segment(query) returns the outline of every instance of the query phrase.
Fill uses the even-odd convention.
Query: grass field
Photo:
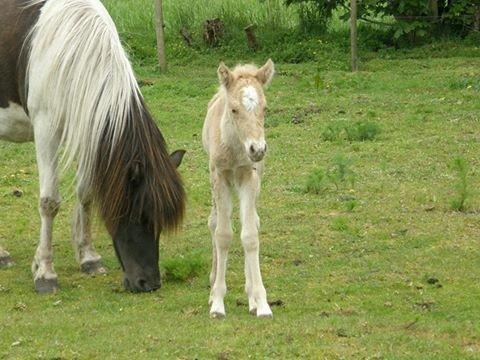
[[[243,289],[243,253],[238,236],[239,224],[235,220],[236,240],[230,254],[227,277],[226,320],[213,320],[208,317],[208,275],[211,249],[207,220],[210,200],[207,159],[201,148],[201,130],[207,102],[216,90],[217,54],[196,57],[191,66],[175,64],[165,76],[155,73],[155,67],[136,60],[138,76],[147,84],[141,89],[171,149],[183,148],[188,151],[181,168],[188,195],[188,214],[180,234],[161,238],[161,261],[174,267],[194,261],[197,274],[182,281],[164,280],[162,289],[152,294],[128,294],[121,288],[121,272],[109,238],[99,220],[94,225],[95,243],[110,272],[105,276],[90,277],[80,273],[70,243],[70,221],[74,203],[70,184],[71,174],[66,174],[62,187],[64,202],[55,224],[55,263],[62,291],[54,295],[39,296],[34,293],[30,267],[38,236],[39,220],[37,215],[38,185],[33,144],[0,143],[0,196],[1,202],[0,243],[11,252],[16,265],[0,272],[0,359],[90,359],[94,358],[263,359],[317,358],[336,359],[476,359],[480,357],[480,196],[478,192],[480,157],[480,49],[449,43],[410,51],[363,54],[362,71],[354,75],[347,71],[347,56],[322,51],[321,62],[298,64],[277,63],[277,75],[267,93],[269,107],[266,121],[269,152],[259,211],[261,219],[261,264],[269,299],[281,305],[273,307],[274,319],[257,319],[249,316]],[[358,141],[344,130],[359,122],[378,125],[372,140]],[[465,211],[453,211],[452,205],[465,189]],[[462,177],[453,162],[460,157],[468,166]],[[319,186],[317,193],[306,191],[308,178]],[[14,187],[23,190],[23,197],[11,196]],[[252,57],[259,62],[267,59],[262,54]],[[226,57],[229,66],[239,59]],[[314,172],[326,176],[309,177]]]

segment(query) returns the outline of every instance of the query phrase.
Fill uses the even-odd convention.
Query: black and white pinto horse
[[[115,251],[124,272],[124,286],[131,291],[151,291],[160,287],[158,243],[160,231],[177,229],[183,217],[185,196],[182,181],[176,169],[182,159],[183,151],[178,151],[169,156],[164,139],[147,109],[113,21],[99,0],[0,0],[0,139],[16,142],[34,141],[39,172],[40,197],[39,208],[41,220],[40,239],[32,265],[35,287],[38,292],[52,292],[58,288],[57,275],[53,268],[52,225],[60,206],[57,176],[58,162],[64,167],[75,164],[78,202],[73,223],[73,242],[81,269],[86,272],[104,272],[101,259],[92,244],[90,226],[91,207],[96,205],[113,240]],[[9,253],[0,247],[0,266],[8,266],[11,262]]]

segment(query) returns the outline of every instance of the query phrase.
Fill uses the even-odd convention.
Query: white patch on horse
[[[12,102],[9,102],[9,108],[0,108],[0,139],[15,142],[24,142],[33,140],[33,130],[31,122],[24,110],[22,106]]]
[[[259,103],[258,94],[256,90],[252,85],[245,87],[243,90],[243,97],[242,102],[247,111],[252,111],[257,107]]]

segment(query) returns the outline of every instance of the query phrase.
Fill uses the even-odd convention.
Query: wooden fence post
[[[167,65],[165,52],[164,29],[163,13],[162,0],[155,0],[155,21],[156,25],[157,47],[157,52],[160,69],[164,73],[167,69]]]
[[[354,72],[358,70],[358,59],[357,36],[357,0],[351,0],[350,5],[350,23],[351,57],[351,67]]]

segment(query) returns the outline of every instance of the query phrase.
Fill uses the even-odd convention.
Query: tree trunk
[[[255,35],[255,26],[254,24],[250,24],[250,25],[244,28],[244,30],[246,34],[249,48],[253,51],[256,51],[260,48]]]
[[[480,5],[477,5],[475,8],[474,26],[474,30],[477,32],[479,32],[480,30]]]
[[[435,22],[437,20],[439,15],[438,0],[429,0],[429,6],[431,13],[435,19],[434,18]]]
[[[155,21],[156,25],[157,45],[157,52],[160,69],[164,73],[167,69],[167,65],[165,52],[164,29],[163,13],[162,0],[155,0]]]
[[[358,63],[357,40],[357,0],[351,0],[350,7],[350,26],[351,48],[351,65],[352,71],[358,71]]]

